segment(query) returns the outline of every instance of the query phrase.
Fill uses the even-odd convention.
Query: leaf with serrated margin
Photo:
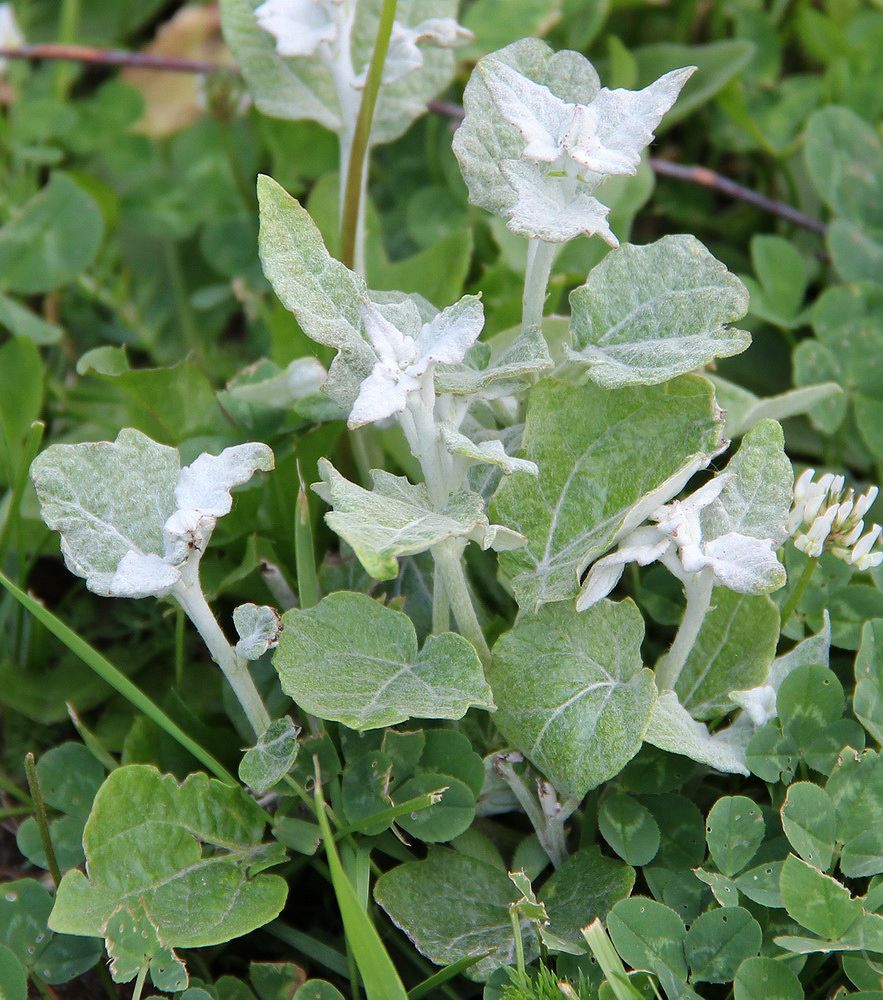
[[[318,463],[322,482],[313,485],[314,491],[333,508],[326,516],[327,524],[352,547],[363,566],[375,579],[388,580],[398,576],[398,558],[422,552],[449,538],[472,538],[484,548],[492,547],[498,550],[524,541],[517,534],[499,526],[489,524],[481,496],[470,491],[462,491],[452,496],[443,511],[434,510],[426,485],[410,483],[405,477],[395,476],[383,470],[372,470],[373,490],[367,490],[347,480],[324,458]]]
[[[362,332],[363,326],[362,315],[370,300],[363,280],[327,252],[319,230],[305,209],[271,178],[263,175],[258,178],[258,194],[260,214],[260,255],[264,271],[282,304],[294,314],[303,330],[314,341],[337,349],[339,353],[332,363],[324,388],[333,399],[349,411],[358,394],[360,383],[370,374],[377,357]]]
[[[667,236],[647,246],[624,245],[606,256],[590,273],[585,284],[571,293],[573,348],[567,355],[572,362],[586,367],[589,378],[608,389],[631,384],[658,384],[707,364],[716,357],[728,357],[745,350],[750,344],[750,335],[727,325],[745,316],[749,297],[744,285],[693,236]]]
[[[418,652],[417,635],[409,617],[362,594],[340,592],[328,596],[310,610],[291,609],[284,615],[284,628],[273,661],[285,692],[309,713],[360,731],[394,725],[410,718],[461,718],[471,706],[493,709],[493,699],[474,649],[468,641],[453,633],[430,636]]]
[[[504,216],[515,203],[517,195],[500,168],[505,161],[520,160],[526,141],[519,128],[505,119],[495,104],[480,68],[481,62],[471,76],[464,93],[465,118],[455,134],[453,146],[468,188],[471,202],[495,214]],[[600,81],[594,68],[581,54],[571,51],[554,52],[547,44],[536,39],[526,38],[507,46],[488,57],[513,68],[533,82],[546,86],[555,96],[572,103],[588,104],[600,90]]]
[[[645,632],[641,614],[631,600],[616,604],[605,599],[581,614],[570,604],[544,608],[536,617],[522,619],[495,644],[489,677],[497,706],[495,723],[506,740],[523,752],[563,795],[580,797],[601,783],[614,777],[639,750],[657,693],[651,672],[643,668],[639,650]]]
[[[284,852],[261,841],[268,816],[240,787],[232,787],[198,772],[181,783],[148,765],[128,765],[111,772],[96,796],[83,836],[88,876],[75,869],[67,872],[60,883],[48,926],[59,933],[103,937],[108,919],[123,905],[145,905],[165,944],[170,948],[211,946],[248,933],[275,918],[285,903],[287,885],[281,877],[265,874],[250,876],[249,871],[284,859]]]
[[[632,387],[610,391],[591,384],[576,386],[550,379],[540,382],[530,394],[521,456],[535,462],[541,471],[538,479],[524,476],[503,481],[491,503],[492,515],[528,537],[527,547],[501,556],[500,563],[523,610],[535,610],[545,603],[576,597],[582,572],[624,534],[641,524],[651,512],[675,496],[697,470],[704,468],[720,447],[720,421],[709,382],[697,376],[684,376],[659,387]]]

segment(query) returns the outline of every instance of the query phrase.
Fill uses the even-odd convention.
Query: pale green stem
[[[579,804],[580,799],[571,799],[564,803],[556,816],[549,818],[541,806],[538,796],[529,786],[523,777],[517,773],[511,763],[502,756],[498,756],[494,762],[495,770],[506,783],[524,810],[535,831],[538,841],[555,868],[559,868],[568,856],[565,832],[565,823]]]
[[[261,736],[269,726],[271,719],[248,669],[247,662],[238,655],[225,636],[206,601],[197,578],[179,585],[172,594],[190,619],[202,638],[212,658],[222,670],[257,737]]]
[[[782,608],[780,615],[780,629],[783,629],[793,613],[797,608],[806,592],[812,577],[819,562],[819,558],[810,558],[804,568],[793,591]]]
[[[556,244],[540,240],[533,239],[529,241],[523,298],[522,331],[541,326],[551,268],[558,248]]]
[[[475,611],[462,565],[463,545],[455,540],[447,540],[431,548],[435,564],[444,586],[445,595],[460,632],[475,648],[485,668],[490,665],[491,653]]]
[[[35,817],[41,842],[49,871],[56,888],[61,880],[61,874],[50,833],[46,808],[36,769],[36,764],[34,754],[29,752],[25,758],[25,770]]]
[[[522,985],[526,984],[526,968],[524,947],[519,913],[517,907],[510,906],[510,918],[512,926],[516,961],[516,966]]]
[[[686,605],[680,626],[670,649],[660,660],[655,669],[657,687],[661,691],[673,690],[699,634],[702,625],[710,606],[714,584],[713,574],[707,569],[687,579],[685,585]]]
[[[135,983],[132,995],[132,1000],[141,1000],[141,998],[149,969],[149,965],[144,965],[139,971]]]
[[[383,0],[376,39],[353,135],[348,163],[341,232],[341,261],[350,268],[358,267],[357,252],[357,239],[361,211],[364,228],[364,213],[361,207],[366,184],[366,171],[371,129],[396,12],[397,0]]]
[[[433,634],[439,634],[450,630],[450,608],[438,564],[436,563],[434,567],[432,615],[432,628]]]

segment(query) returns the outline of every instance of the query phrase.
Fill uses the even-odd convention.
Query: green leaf
[[[733,907],[739,905],[739,893],[736,883],[731,879],[717,872],[707,871],[701,868],[696,868],[692,871],[699,880],[709,886],[716,901],[721,907]]]
[[[582,943],[581,929],[596,919],[604,920],[615,903],[628,897],[634,885],[635,872],[629,865],[603,856],[596,845],[575,851],[546,881],[539,894],[540,901],[545,904],[550,923],[549,928],[554,935],[573,945]]]
[[[515,476],[501,483],[492,503],[492,516],[528,537],[527,547],[503,554],[499,561],[523,610],[536,610],[541,604],[577,596],[581,574],[592,561],[605,552],[625,533],[640,524],[653,510],[676,495],[693,473],[706,465],[719,446],[719,423],[709,382],[694,376],[685,376],[660,386],[606,390],[591,384],[579,387],[549,379],[540,382],[530,393],[522,456],[539,465],[540,477]]]
[[[735,880],[736,888],[754,902],[768,908],[779,908],[784,906],[780,890],[780,880],[783,862],[771,862],[754,867],[741,874]]]
[[[5,882],[0,898],[0,938],[26,969],[34,971],[42,980],[50,984],[64,983],[81,975],[94,965],[101,955],[101,941],[95,938],[83,939],[54,933],[46,927],[53,904],[52,896],[43,885],[32,879]]]
[[[780,887],[783,901],[788,914],[801,925],[826,939],[835,939],[844,935],[862,914],[861,900],[851,898],[849,890],[834,879],[790,853],[784,864],[780,878]]]
[[[314,794],[315,811],[320,826],[332,882],[348,945],[361,975],[368,1000],[406,1000],[406,992],[393,964],[366,910],[364,902],[356,892],[342,865],[330,826],[322,793],[321,771],[316,763]]]
[[[855,686],[853,696],[853,712],[865,728],[878,743],[883,743],[883,620],[877,619],[864,624],[861,635],[861,642],[854,666]]]
[[[863,878],[883,873],[883,832],[879,825],[858,834],[843,845],[840,860],[840,870],[847,878]]]
[[[744,795],[720,797],[709,812],[706,824],[706,836],[711,857],[721,872],[731,878],[744,868],[753,858],[764,839],[765,827],[761,809]]]
[[[681,918],[668,906],[643,896],[635,896],[619,902],[612,908],[607,921],[608,932],[622,959],[634,968],[652,971],[659,977],[667,994],[671,984],[684,982],[688,974],[684,948],[686,932]]]
[[[807,125],[804,153],[807,167],[815,188],[826,203],[835,213],[859,224],[883,229],[883,143],[874,128],[854,112],[845,107],[829,106],[813,113]]]
[[[289,716],[274,720],[261,736],[255,746],[246,751],[239,766],[239,777],[242,782],[259,794],[266,792],[281,780],[291,769],[298,755],[300,747],[297,738],[300,731]]]
[[[581,797],[590,789],[615,776],[638,751],[657,694],[651,672],[642,667],[640,648],[644,633],[643,618],[631,600],[617,604],[605,600],[579,615],[570,604],[546,607],[535,617],[523,619],[495,644],[489,677],[497,707],[495,722],[504,738],[523,751],[563,795]]]
[[[786,798],[781,809],[782,826],[792,847],[804,861],[824,871],[830,867],[833,855],[836,832],[836,823],[833,804],[824,789],[810,782],[797,782],[789,787]]]
[[[883,235],[878,232],[875,237],[864,230],[860,224],[837,218],[829,224],[826,240],[832,260],[837,271],[843,280],[852,282],[877,280],[883,267]]]
[[[732,708],[728,693],[735,688],[750,688],[760,683],[767,674],[775,653],[779,635],[779,612],[772,600],[765,595],[741,594],[718,586],[712,593],[711,606],[676,684],[676,691],[682,704],[697,719],[709,719]]]
[[[693,236],[667,236],[647,246],[624,245],[606,256],[590,273],[585,284],[570,294],[574,350],[569,352],[569,360],[586,367],[589,378],[607,389],[636,384],[655,385],[708,364],[714,357],[727,357],[747,349],[751,336],[727,326],[744,316],[748,307],[748,295],[741,281],[733,275]]]
[[[706,764],[723,772],[743,774],[748,773],[743,742],[725,729],[712,734],[704,724],[695,720],[680,703],[674,691],[667,691],[660,694],[653,707],[648,727],[644,735],[645,742],[671,753],[680,754],[700,763]]]
[[[759,954],[763,936],[761,927],[748,911],[737,905],[708,911],[700,915],[687,931],[684,945],[687,960],[691,970],[692,982],[726,983],[731,981],[743,961]]]
[[[805,994],[800,981],[792,970],[784,962],[765,957],[750,957],[743,961],[736,972],[733,985],[734,993],[734,1000],[803,1000]]]
[[[322,980],[311,980],[303,984],[294,996],[293,1000],[344,1000],[343,996],[336,988],[326,981]]]
[[[837,382],[823,382],[816,385],[808,385],[769,397],[761,398],[741,387],[712,374],[709,379],[715,386],[717,401],[725,411],[725,434],[731,438],[739,437],[761,420],[770,419],[781,421],[790,417],[805,414],[823,404],[827,405],[838,400],[845,404],[842,387]]]
[[[38,419],[42,407],[44,387],[44,368],[39,352],[31,341],[14,336],[0,347],[0,476],[11,484],[19,473],[24,441],[32,422]]]
[[[805,262],[799,251],[784,237],[760,234],[752,237],[750,245],[752,265],[760,283],[760,288],[751,290],[750,312],[769,322],[788,328],[796,324],[796,316],[803,303],[809,276]]]
[[[60,327],[47,321],[15,300],[7,296],[0,294],[0,327],[7,329],[14,336],[29,340],[36,345],[47,345],[57,343],[63,334]]]
[[[104,596],[111,596],[113,579],[124,556],[131,552],[153,555],[161,559],[164,553],[163,525],[176,510],[175,490],[180,470],[179,456],[176,450],[157,443],[138,431],[129,428],[120,431],[114,442],[53,445],[38,456],[30,469],[46,524],[62,535],[62,551],[70,571],[86,579],[89,589]]]
[[[716,500],[701,511],[702,538],[709,540],[735,531],[758,539],[770,538],[778,548],[788,535],[786,521],[792,502],[794,477],[791,464],[784,451],[784,436],[781,426],[774,420],[762,420],[746,433],[737,452],[727,465],[724,475],[731,476]]]
[[[373,489],[367,490],[346,479],[324,457],[318,462],[322,482],[313,485],[314,491],[333,508],[325,517],[327,524],[352,547],[364,567],[375,579],[394,580],[399,574],[398,558],[419,553],[449,538],[472,538],[486,547],[501,548],[521,543],[520,537],[507,529],[490,525],[484,511],[484,501],[479,494],[466,490],[453,494],[443,510],[437,511],[424,484],[412,484],[406,479],[378,469],[371,472]]]
[[[0,992],[6,1000],[27,1000],[28,988],[28,979],[26,970],[17,957],[6,945],[0,944]]]
[[[28,201],[0,230],[0,289],[28,295],[49,292],[65,284],[92,264],[101,243],[104,227],[100,209],[93,199],[65,173],[54,173],[45,187]]]
[[[834,804],[837,820],[837,838],[845,844],[876,824],[883,822],[883,759],[876,752],[869,750],[862,753],[847,747],[840,755],[826,785],[826,790]]]
[[[473,750],[470,740],[464,733],[451,729],[438,728],[424,730],[424,748],[419,760],[420,769],[424,771],[436,771],[455,776],[468,786],[476,797],[481,793],[485,780],[485,768],[481,756]]]
[[[759,728],[749,742],[746,751],[746,761],[751,771],[763,780],[772,783],[783,782],[787,784],[793,779],[800,755],[800,749],[791,737],[782,733],[777,723],[771,722]]]
[[[133,980],[145,965],[149,967],[152,982],[157,989],[172,992],[179,992],[187,987],[189,979],[185,965],[170,947],[164,944],[156,926],[145,909],[139,907],[136,912],[122,905],[109,919],[104,930],[108,954],[111,959],[110,970],[114,982],[125,983]]]
[[[123,904],[135,911],[146,910],[168,947],[197,947],[222,943],[267,923],[281,911],[288,890],[285,881],[277,876],[260,874],[250,877],[248,870],[281,860],[278,849],[261,842],[267,815],[242,791],[200,774],[192,774],[182,785],[148,765],[129,765],[111,773],[98,792],[83,836],[89,876],[77,870],[68,871],[60,883],[49,928],[67,934],[100,936],[112,914]]]
[[[453,632],[429,637],[419,653],[415,628],[406,614],[383,606],[366,595],[342,592],[330,595],[308,611],[293,609],[283,616],[284,628],[273,661],[285,692],[309,713],[361,730],[379,728],[414,718],[461,718],[470,706],[493,708],[493,700],[476,653],[467,641]]]
[[[777,697],[777,708],[783,731],[799,745],[808,744],[821,732],[841,718],[845,704],[843,689],[835,673],[827,668],[814,665],[806,665],[797,668],[785,678],[779,689]]]
[[[475,794],[465,783],[447,774],[421,771],[398,787],[394,795],[394,802],[401,803],[434,792],[440,792],[439,801],[425,809],[399,817],[396,822],[407,833],[426,843],[440,843],[452,840],[467,830],[475,819]]]
[[[515,947],[509,907],[520,896],[504,870],[446,848],[432,848],[426,860],[402,864],[380,876],[375,886],[374,897],[393,922],[412,940],[419,951],[437,965],[447,965],[469,956],[487,955],[463,973],[468,978],[483,983],[499,966],[514,963]],[[527,962],[537,956],[539,949],[535,932],[529,921],[522,920],[522,934]]]
[[[660,843],[660,833],[658,825],[649,810],[629,794],[615,793],[604,797],[598,810],[598,824],[601,834],[613,850],[630,865],[647,865],[657,853]]]
[[[665,72],[681,66],[697,66],[697,71],[687,83],[676,105],[666,116],[658,132],[662,132],[689,116],[692,112],[712,98],[749,63],[756,49],[751,42],[743,40],[727,40],[692,46],[673,43],[657,43],[632,50],[638,69],[638,85],[645,86]]]
[[[368,376],[376,360],[375,353],[362,333],[362,311],[369,303],[365,282],[328,253],[318,229],[305,209],[270,178],[262,175],[258,180],[258,194],[260,209],[260,255],[264,271],[282,304],[295,315],[305,334],[318,343],[334,348],[339,352],[331,366],[326,388],[331,397],[349,412],[364,378]]]

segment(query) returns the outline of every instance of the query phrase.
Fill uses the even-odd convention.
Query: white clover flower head
[[[598,235],[614,247],[619,244],[605,220],[610,209],[591,195],[607,176],[635,174],[642,151],[653,139],[656,127],[674,103],[695,66],[672,71],[640,91],[600,89],[588,104],[575,104],[557,97],[548,87],[534,82],[501,60],[490,56],[477,64],[492,99],[501,116],[520,131],[525,144],[519,160],[506,161],[499,167],[518,197],[508,212],[509,228],[524,235],[561,243],[581,234]]]
[[[383,70],[382,83],[389,84],[396,82],[424,64],[424,56],[421,46],[428,44],[440,48],[454,48],[469,44],[474,38],[472,32],[462,26],[453,18],[430,18],[413,27],[406,27],[396,20],[393,24],[389,47]],[[364,88],[368,67],[355,80],[356,88]]]
[[[616,550],[593,564],[577,602],[578,612],[587,609],[611,592],[621,577],[626,564],[633,562],[643,566],[659,560],[685,584],[705,571],[710,572],[715,583],[741,593],[766,592],[784,583],[784,572],[776,556],[773,540],[731,532],[712,538],[703,538],[701,512],[716,501],[733,476],[725,472],[712,479],[685,499],[673,501],[658,508],[649,518],[655,524],[642,526],[624,537]]]
[[[386,419],[402,412],[407,405],[409,396],[422,390],[432,380],[435,363],[455,364],[461,362],[480,334],[484,323],[483,307],[478,296],[467,296],[422,325],[414,337],[400,330],[374,305],[364,307],[362,318],[364,331],[377,357],[371,372],[362,382],[348,421],[351,428]]]
[[[22,46],[25,42],[24,36],[19,26],[12,3],[0,3],[0,48],[7,49],[13,49]],[[0,58],[0,73],[4,72],[8,61]]]
[[[862,494],[857,496],[852,488],[845,489],[845,478],[827,472],[816,481],[814,469],[806,469],[795,482],[792,508],[786,525],[796,548],[813,558],[817,558],[827,551],[843,561],[861,571],[875,567],[883,563],[883,550],[874,550],[883,529],[875,523],[866,533],[863,518],[878,497],[878,486],[871,486]]]
[[[276,39],[276,52],[283,57],[308,57],[316,53],[323,44],[329,46],[337,40],[338,24],[334,14],[334,8],[340,0],[266,0],[254,10],[259,25]]]

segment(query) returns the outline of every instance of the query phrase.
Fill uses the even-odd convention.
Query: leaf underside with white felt
[[[676,495],[694,472],[705,466],[720,446],[721,420],[714,403],[712,386],[700,377],[688,375],[662,385],[606,390],[592,384],[577,386],[550,379],[540,382],[530,394],[521,456],[538,464],[540,477],[516,477],[503,482],[492,500],[491,515],[528,538],[526,547],[502,554],[499,562],[523,610],[533,610],[545,603],[576,597],[582,572],[626,531],[640,524],[652,511]]]

